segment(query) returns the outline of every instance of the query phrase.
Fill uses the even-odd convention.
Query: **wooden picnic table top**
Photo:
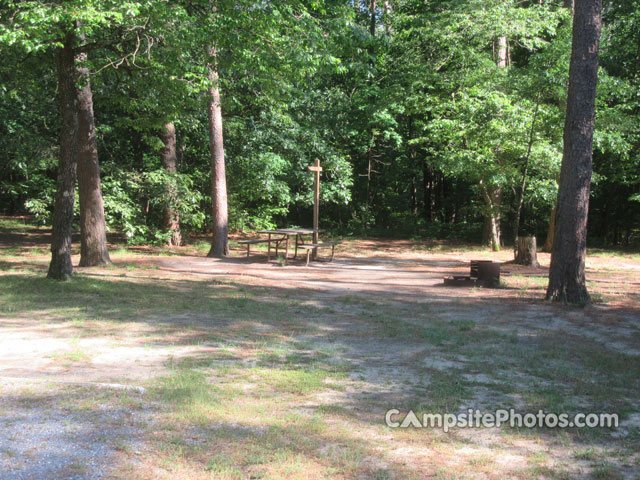
[[[256,233],[265,234],[273,234],[290,235],[294,235],[313,234],[315,230],[304,228],[286,228],[284,229],[264,230],[260,230]],[[318,229],[318,232],[322,232],[323,230]]]

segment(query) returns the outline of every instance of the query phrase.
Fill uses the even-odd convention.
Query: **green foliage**
[[[107,224],[109,228],[123,232],[129,243],[164,243],[168,235],[160,229],[163,209],[169,206],[174,208],[180,215],[181,224],[188,230],[201,229],[206,217],[199,207],[203,199],[202,194],[193,188],[195,182],[188,175],[178,174],[172,175],[161,169],[137,174],[129,172],[118,171],[103,179],[102,185]],[[167,189],[167,185],[175,185],[178,193],[172,197]]]
[[[557,191],[571,38],[571,17],[560,1],[543,2],[506,0],[440,1],[391,0],[389,13],[379,1],[372,32],[370,11],[346,1],[301,2],[290,0],[267,2],[217,0],[215,12],[207,0],[181,2],[89,0],[53,2],[0,1],[0,202],[3,213],[30,212],[44,223],[51,221],[59,128],[54,51],[66,31],[76,28],[76,46],[89,53],[86,65],[91,71],[106,214],[110,230],[121,230],[131,242],[163,241],[162,211],[170,200],[179,212],[183,231],[203,232],[210,223],[210,161],[206,105],[209,98],[208,47],[215,45],[222,101],[231,229],[247,230],[291,224],[310,226],[313,177],[306,168],[317,158],[322,160],[321,221],[325,227],[360,233],[391,233],[480,240],[482,216],[500,211],[505,232],[510,230],[525,164],[529,166],[521,229],[544,237]],[[590,232],[606,243],[634,242],[640,229],[640,137],[636,131],[640,113],[637,46],[640,41],[640,2],[612,2],[605,11],[597,108]],[[178,135],[178,176],[166,175],[160,161],[160,130],[167,121],[176,124]],[[510,63],[506,69],[496,66],[495,39],[503,35],[507,40]],[[501,205],[485,205],[480,186],[503,189]],[[179,190],[174,201],[166,189],[172,184]]]

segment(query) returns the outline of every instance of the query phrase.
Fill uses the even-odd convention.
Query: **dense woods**
[[[0,0],[0,479],[232,480],[369,479],[640,479],[640,51],[640,0]]]
[[[68,255],[72,226],[82,233],[82,266],[109,262],[104,231],[121,231],[130,242],[181,243],[189,234],[214,232],[210,256],[228,253],[227,232],[279,225],[311,225],[312,179],[305,167],[319,157],[323,163],[321,225],[344,233],[408,235],[482,242],[497,250],[513,243],[518,235],[534,235],[549,249],[553,243],[551,223],[567,214],[556,203],[562,157],[572,41],[572,5],[565,1],[494,1],[348,0],[255,2],[248,0],[138,1],[74,0],[53,2],[3,1],[0,8],[0,214],[30,213],[54,228],[52,275],[63,279],[71,273]],[[593,139],[593,180],[580,202],[590,200],[588,240],[592,246],[628,246],[640,243],[640,1],[604,2]],[[592,1],[576,0],[576,12]]]

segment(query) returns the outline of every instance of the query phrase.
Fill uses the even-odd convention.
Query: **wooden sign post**
[[[319,212],[320,190],[320,174],[323,170],[320,164],[320,160],[316,158],[314,166],[310,166],[307,168],[315,174],[314,185],[314,199],[313,222],[313,243],[317,244],[319,240],[318,236],[319,224]],[[317,248],[313,250],[313,259],[315,260],[317,257]]]

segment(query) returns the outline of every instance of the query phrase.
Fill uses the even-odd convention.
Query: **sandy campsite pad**
[[[444,287],[442,277],[467,273],[470,259],[510,260],[510,252],[492,253],[478,249],[439,247],[405,241],[358,240],[343,243],[334,262],[267,263],[260,253],[247,261],[239,248],[232,259],[214,260],[186,248],[160,252],[138,249],[114,251],[114,266],[78,270],[74,281],[61,285],[43,279],[48,257],[34,245],[1,256],[0,333],[0,425],[6,433],[0,443],[0,478],[273,478],[637,478],[639,434],[640,310],[640,259],[596,253],[588,259],[588,282],[596,303],[583,309],[543,303],[548,255],[540,253],[541,269],[504,264],[500,289]],[[569,430],[490,428],[458,429],[389,429],[383,421],[389,408],[436,413],[513,408],[518,411],[619,412],[623,421],[618,429]]]

